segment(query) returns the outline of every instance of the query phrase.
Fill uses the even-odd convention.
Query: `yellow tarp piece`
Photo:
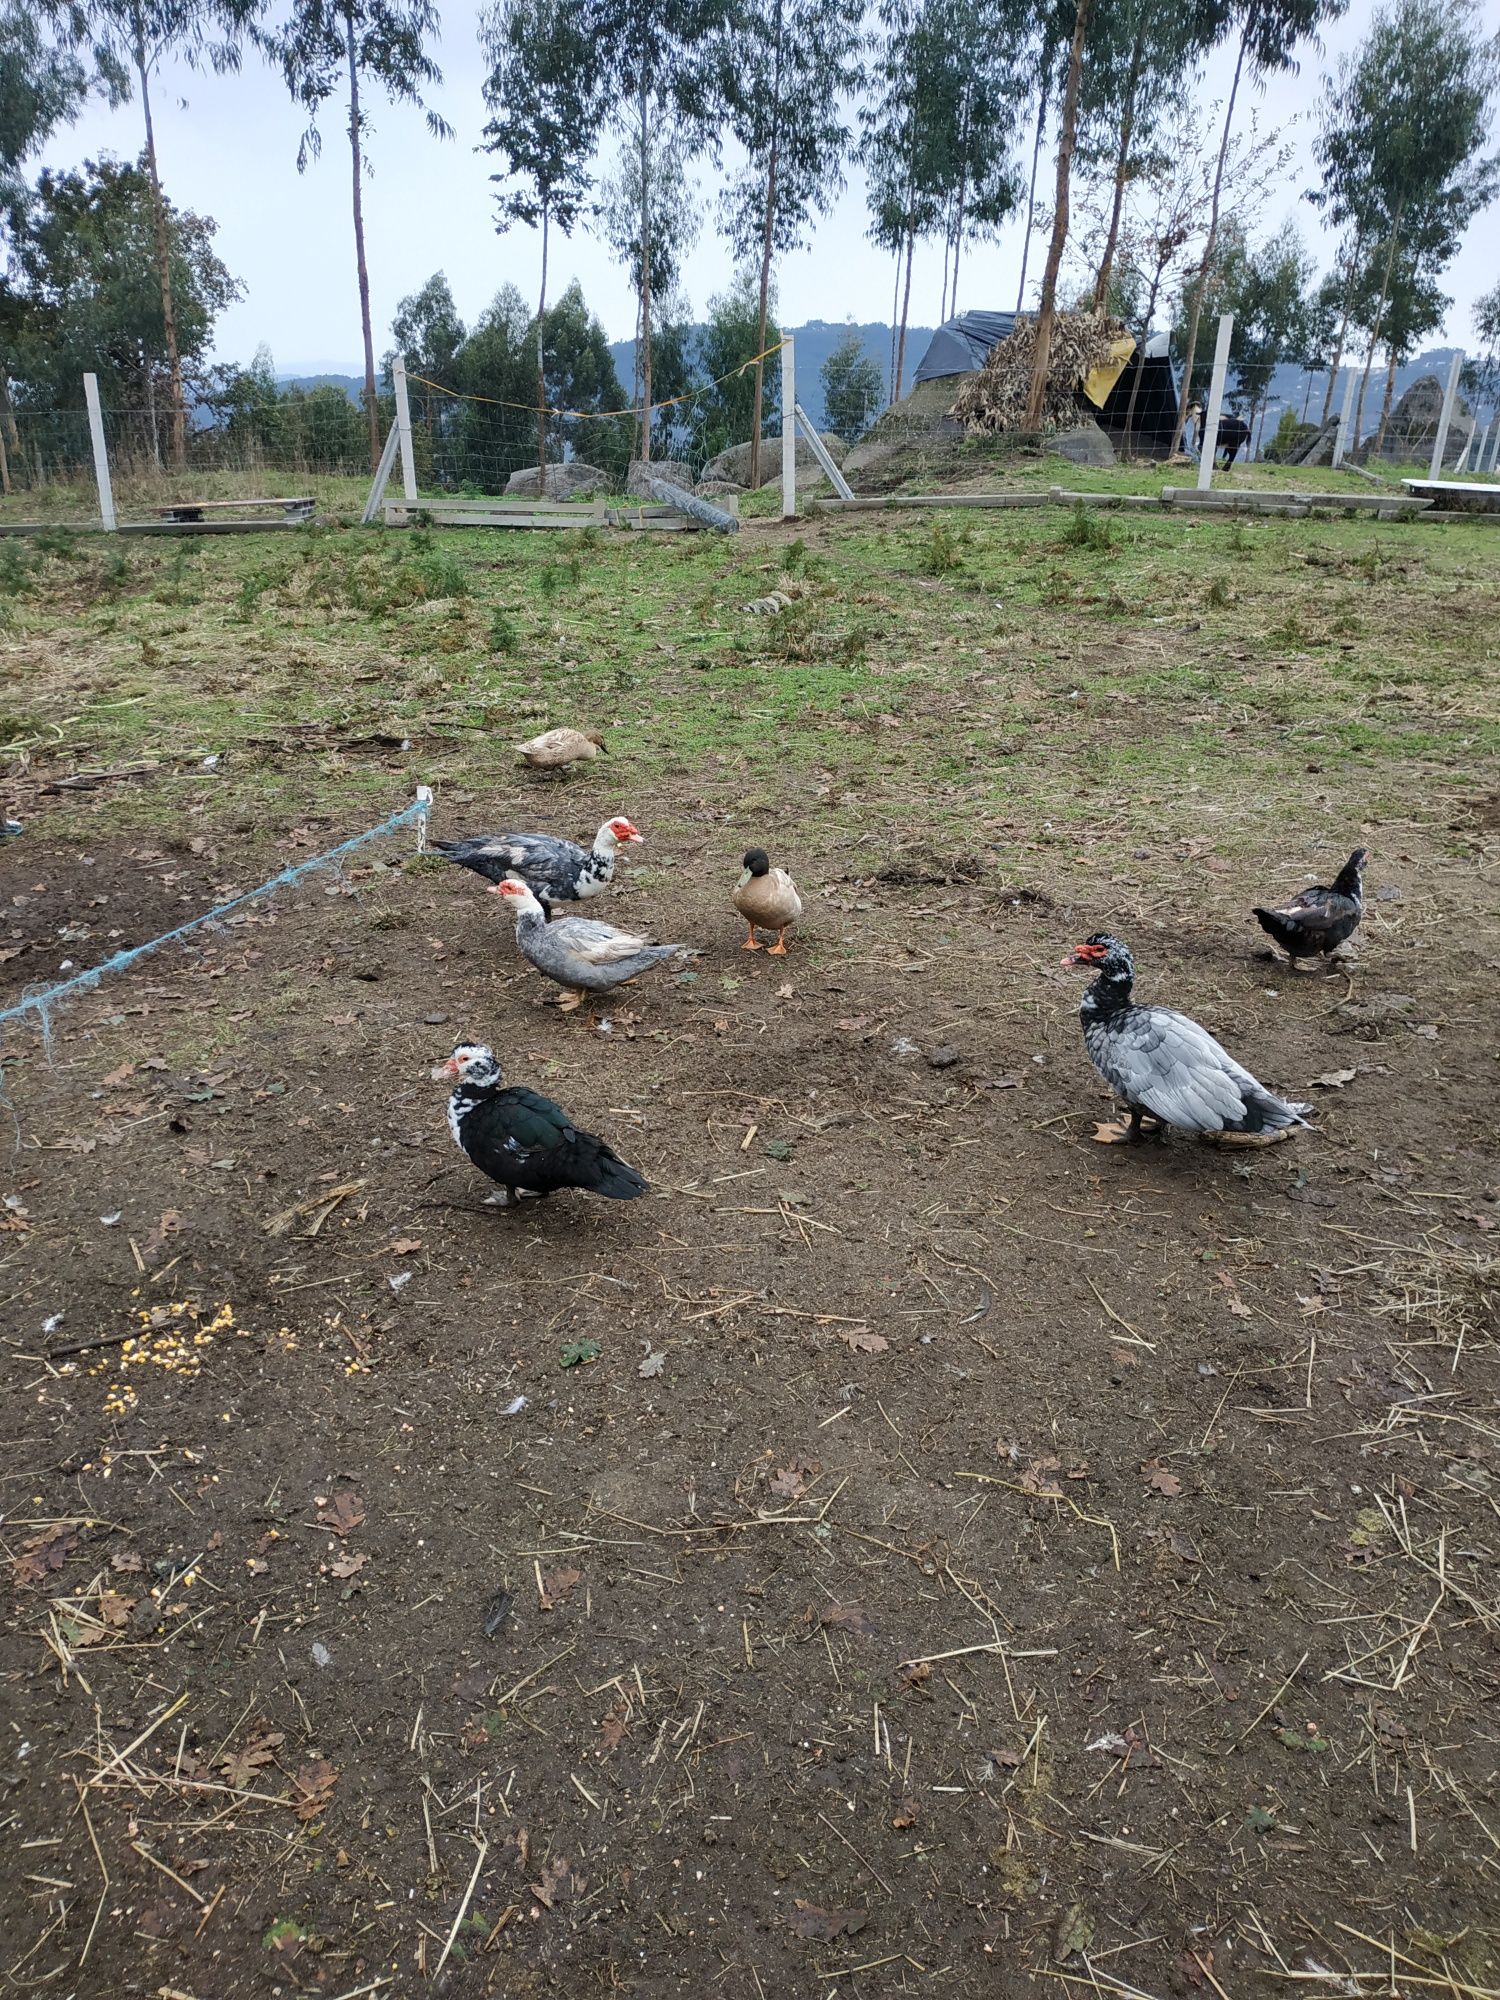
[[[1083,379],[1083,393],[1096,408],[1102,408],[1109,395],[1135,351],[1135,340],[1129,336],[1125,336],[1112,343],[1109,361],[1096,367]]]

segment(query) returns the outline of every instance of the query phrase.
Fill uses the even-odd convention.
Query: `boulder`
[[[667,458],[658,460],[644,461],[634,459],[630,461],[625,487],[626,494],[635,498],[650,500],[650,480],[660,479],[688,491],[693,489],[693,469],[684,461]]]
[[[749,484],[751,448],[747,442],[730,447],[708,462],[703,471],[703,480],[726,480],[742,486]],[[781,441],[779,436],[762,438],[761,455],[762,484],[770,483],[768,476],[773,470],[776,478],[780,477]],[[821,440],[835,463],[841,466],[848,450],[844,441],[831,433],[822,433]],[[817,461],[809,443],[799,434],[796,441],[796,463],[799,469],[806,464],[817,468]]]
[[[1078,464],[1096,467],[1114,466],[1116,455],[1110,440],[1098,424],[1090,420],[1086,420],[1075,427],[1055,434],[1046,441],[1048,451]]]
[[[796,491],[800,492],[820,485],[829,486],[826,474],[821,466],[814,460],[804,463],[799,460],[795,468],[794,481]],[[778,458],[769,476],[763,479],[761,490],[781,489],[781,470]]]
[[[576,460],[563,463],[548,463],[544,498],[557,501],[580,499],[608,491],[610,487],[609,475],[601,469]],[[538,473],[535,465],[512,472],[504,489],[507,497],[538,498]]]
[[[691,489],[697,496],[710,499],[719,499],[740,495],[745,489],[730,481],[721,479],[706,479],[698,482]]]

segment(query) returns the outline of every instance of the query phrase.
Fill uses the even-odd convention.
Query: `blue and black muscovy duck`
[[[616,1200],[631,1200],[647,1192],[648,1183],[601,1139],[577,1128],[559,1105],[527,1087],[504,1086],[501,1065],[487,1045],[458,1044],[449,1059],[432,1071],[433,1081],[456,1081],[448,1105],[448,1124],[454,1140],[471,1162],[498,1185],[499,1193],[488,1198],[495,1206],[511,1206],[525,1196],[540,1197],[573,1187]]]
[[[591,850],[557,836],[523,832],[474,837],[458,841],[431,841],[432,849],[496,885],[510,877],[525,882],[549,916],[556,903],[588,899],[602,892],[613,879],[617,854],[623,846],[641,844],[644,838],[628,818],[617,816],[600,825]]]
[[[1368,851],[1362,848],[1353,852],[1331,886],[1310,886],[1299,891],[1286,902],[1273,909],[1255,907],[1252,912],[1263,929],[1288,956],[1294,968],[1300,960],[1330,955],[1349,939],[1360,924],[1363,911],[1362,874]]]
[[[1306,1122],[1312,1105],[1286,1102],[1267,1090],[1198,1023],[1171,1008],[1132,1003],[1134,964],[1128,946],[1110,934],[1094,934],[1062,961],[1064,965],[1092,969],[1097,975],[1084,993],[1079,1011],[1086,1050],[1101,1078],[1130,1107],[1129,1140],[1141,1139],[1143,1114],[1157,1120],[1157,1137],[1169,1126],[1193,1134],[1232,1133],[1268,1139]]]

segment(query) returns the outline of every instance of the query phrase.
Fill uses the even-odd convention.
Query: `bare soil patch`
[[[952,847],[824,825],[803,878],[810,918],[787,961],[741,954],[727,897],[745,835],[722,793],[669,772],[651,796],[652,873],[609,907],[705,947],[691,980],[650,979],[612,1008],[559,1018],[471,879],[421,863],[320,876],[71,1005],[48,1052],[25,1030],[4,1046],[16,1145],[0,1178],[5,1351],[5,1964],[15,1987],[98,1994],[882,1994],[1484,1992],[1497,1989],[1500,1443],[1494,1313],[1493,916],[1473,843],[1411,826],[1380,845],[1354,985],[1271,966],[1245,913],[1288,869],[1285,830],[1266,824],[1231,863],[1192,841]],[[1094,1146],[1107,1104],[1083,1058],[1063,949],[1107,919],[1135,947],[1143,990],[1195,1012],[1270,1084],[1320,1103],[1319,1130],[1262,1153]],[[4,992],[151,934],[300,850],[210,830],[199,848],[107,830],[86,850],[38,825],[5,854]],[[485,1187],[449,1142],[430,1064],[475,1035],[649,1175],[648,1200],[481,1211]],[[797,809],[793,776],[756,794],[765,827]],[[357,828],[309,826],[303,852]]]

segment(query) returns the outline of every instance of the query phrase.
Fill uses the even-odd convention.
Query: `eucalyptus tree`
[[[641,411],[638,455],[650,458],[656,335],[664,323],[657,296],[671,294],[699,225],[688,190],[687,169],[692,157],[716,141],[715,42],[723,24],[724,0],[591,0],[591,26],[600,73],[600,114],[619,136],[621,148],[615,173],[603,186],[597,213],[607,239],[629,269],[637,301],[636,363]]]
[[[751,484],[758,484],[766,338],[774,256],[798,247],[813,212],[827,213],[842,186],[851,133],[845,121],[845,101],[860,81],[859,42],[864,0],[729,0],[723,28],[718,37],[714,93],[723,110],[723,125],[745,154],[745,165],[730,181],[721,198],[722,225],[737,258],[758,254],[757,353],[751,421]]]
[[[1093,305],[1100,311],[1108,300],[1128,186],[1143,167],[1165,121],[1170,118],[1187,73],[1210,47],[1218,27],[1219,0],[1113,0],[1106,13],[1096,14],[1083,78],[1081,112],[1082,147],[1092,168],[1107,170],[1110,191],[1108,217],[1094,280]]]
[[[11,492],[9,454],[20,450],[10,385],[16,342],[27,313],[27,302],[11,282],[20,232],[24,229],[30,194],[23,168],[59,127],[71,121],[81,109],[89,88],[89,73],[76,55],[46,34],[31,8],[9,1],[0,8],[0,492]]]
[[[364,396],[372,469],[380,456],[374,349],[363,211],[363,180],[367,170],[365,85],[377,84],[390,102],[416,105],[424,111],[427,127],[434,137],[452,137],[452,127],[423,101],[423,91],[442,82],[441,72],[428,50],[439,33],[439,19],[431,0],[293,0],[282,24],[257,34],[257,41],[281,72],[289,92],[309,118],[296,155],[299,174],[321,153],[320,113],[335,93],[345,100],[351,157],[352,212],[364,355]]]
[[[1039,428],[1049,383],[1051,342],[1055,319],[1058,278],[1069,229],[1071,175],[1077,137],[1085,49],[1095,6],[1107,6],[1110,0],[1075,0],[1059,120],[1052,228],[1038,306],[1031,381],[1024,421],[1028,428]]]
[[[219,74],[239,69],[243,38],[254,29],[265,0],[42,0],[41,9],[75,48],[88,46],[100,71],[121,97],[138,90],[144,125],[144,163],[150,190],[153,247],[169,376],[171,455],[175,465],[185,462],[186,408],[172,282],[172,258],[168,210],[160,173],[152,98],[152,81],[166,60],[177,60],[196,68],[205,62]]]
[[[583,209],[591,182],[587,172],[600,84],[586,0],[505,0],[481,21],[481,38],[491,65],[482,89],[492,116],[484,128],[483,147],[503,160],[497,227],[502,233],[515,221],[540,229],[541,271],[536,320],[536,389],[538,492],[544,491],[547,421],[544,344],[549,233],[553,225],[569,236]]]
[[[882,35],[869,73],[873,92],[861,108],[860,157],[866,169],[871,241],[895,256],[895,283],[891,323],[890,402],[900,400],[904,381],[904,358],[915,243],[937,228],[943,216],[943,185],[948,175],[940,100],[952,87],[932,7],[923,0],[885,0],[880,12]]]
[[[1340,66],[1335,87],[1329,92],[1317,151],[1324,178],[1319,203],[1353,242],[1356,284],[1374,297],[1360,409],[1391,296],[1404,284],[1416,299],[1423,274],[1432,282],[1450,260],[1470,219],[1497,191],[1497,158],[1484,154],[1497,88],[1497,41],[1484,37],[1472,0],[1397,0],[1376,14],[1368,38]]]
[[[1228,13],[1223,23],[1235,39],[1236,59],[1226,105],[1201,270],[1206,275],[1216,244],[1225,167],[1228,158],[1239,91],[1246,78],[1262,87],[1272,75],[1297,71],[1296,48],[1305,40],[1316,41],[1319,29],[1344,13],[1348,0],[1228,0]],[[1200,283],[1188,324],[1184,348],[1182,393],[1173,441],[1174,449],[1179,445],[1190,402],[1189,384],[1196,359],[1203,289]]]

